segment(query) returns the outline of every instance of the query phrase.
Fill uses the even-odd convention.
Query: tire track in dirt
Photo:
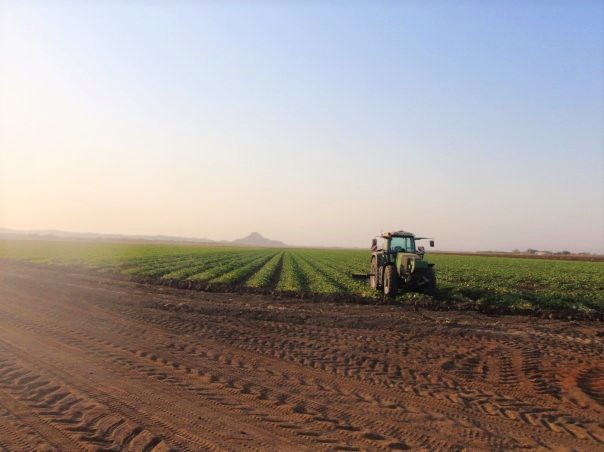
[[[479,406],[479,409],[493,415],[494,406],[498,413],[503,416],[508,417],[513,413],[513,409],[517,411],[515,417],[523,421],[532,425],[536,423],[534,420],[535,414],[528,405],[520,401],[508,400],[502,399],[498,404],[502,406],[493,405],[493,402],[484,402],[485,406]],[[285,352],[279,352],[278,356],[282,359],[290,359],[294,362],[305,364],[310,363],[314,367],[318,367],[322,370],[337,373],[337,366],[331,367],[324,363],[332,364],[337,361],[334,355],[323,356],[323,350],[309,360],[308,352],[300,359],[294,355],[289,355]],[[379,359],[375,359],[366,365],[361,367],[361,379],[366,374],[371,374],[364,379],[375,384],[379,379],[373,376]],[[471,391],[464,389],[464,395],[465,399],[463,401],[466,405],[474,403],[482,404],[482,399],[489,397],[497,395],[489,392],[478,392],[474,401],[468,396]],[[270,344],[269,350],[281,350],[290,348],[307,350],[311,347],[305,347],[303,342],[296,343],[294,347],[288,347],[289,344],[282,342],[278,342],[275,344]],[[556,413],[551,410],[541,410],[548,415],[549,420],[542,422],[547,428],[555,431],[556,427],[552,427],[552,417],[557,417]],[[427,389],[430,395],[430,386],[438,386],[431,382],[428,377],[425,378],[423,382],[417,382],[424,385],[417,390]],[[246,338],[251,337],[240,330],[235,334],[229,337],[229,342],[232,344],[236,336]],[[252,338],[248,343],[252,342],[252,347],[247,348],[256,352],[260,351],[260,347],[254,347],[256,340]],[[414,375],[416,382],[420,379],[421,375]],[[263,345],[269,344],[265,339]],[[182,329],[177,326],[172,326],[176,329]],[[560,414],[560,419],[565,419]],[[245,348],[240,343],[240,347]]]
[[[548,425],[549,425],[549,424],[548,423]]]
[[[45,336],[44,342],[36,342],[36,347],[44,351],[43,355],[36,355],[35,363],[42,363],[51,381],[67,381],[81,392],[87,393],[99,403],[105,404],[112,410],[141,425],[149,425],[162,436],[170,438],[170,443],[180,450],[219,450],[215,441],[241,443],[235,448],[242,449],[246,448],[246,437],[241,441],[240,435],[228,433],[225,418],[229,421],[236,421],[232,413],[220,413],[214,405],[209,410],[206,403],[205,417],[200,416],[200,401],[179,398],[177,406],[172,407],[171,398],[177,398],[181,391],[172,389],[168,391],[164,387],[165,381],[144,379],[129,377],[130,382],[122,379],[119,387],[109,391],[100,384],[77,378],[54,367],[52,357],[57,357],[66,352],[79,357],[78,361],[83,362],[91,353],[99,356],[99,349],[84,349],[79,341],[68,337],[64,344],[58,343],[50,334]],[[90,373],[96,375],[110,363],[115,370],[117,362],[105,363],[116,357],[102,350],[103,359],[96,362],[102,367],[92,367],[89,363],[86,369],[94,369]],[[142,384],[158,401],[146,400],[140,397],[134,390]],[[13,348],[13,355],[18,356],[21,350],[0,341],[0,347]],[[271,439],[273,444],[287,447],[269,434],[262,432]],[[20,330],[39,331],[41,326],[32,327],[26,325]],[[250,425],[245,425],[246,431],[251,429]],[[13,319],[13,323],[18,323],[19,319]],[[168,380],[165,375],[161,380]],[[82,351],[87,353],[78,356]],[[138,429],[134,433],[138,436]],[[171,375],[169,379],[174,380]]]
[[[158,358],[153,355],[149,356],[145,363],[141,358],[147,357],[147,352],[141,352],[137,353],[131,352],[126,357],[124,353],[119,353],[120,347],[114,345],[113,348],[107,347],[108,343],[104,346],[96,346],[88,344],[87,348],[89,352],[111,362],[114,365],[124,366],[141,374],[169,385],[174,385],[180,389],[187,389],[201,396],[212,405],[236,411],[240,411],[252,417],[256,416],[261,421],[265,421],[274,424],[280,421],[274,418],[269,419],[269,415],[263,414],[254,415],[257,408],[243,405],[233,397],[227,397],[219,389],[228,388],[227,392],[232,393],[231,389],[236,389],[231,377],[227,380],[224,376],[213,373],[205,373],[200,370],[180,370],[180,366],[168,361],[158,362]],[[187,376],[189,380],[195,380],[195,386],[184,380]],[[71,340],[72,344],[82,346],[78,342]],[[269,444],[264,444],[264,448],[268,448]],[[194,413],[186,412],[187,416]],[[245,392],[251,394],[253,392]]]
[[[592,398],[596,402],[602,406],[604,406],[604,368],[589,368],[589,369],[582,371],[577,378],[577,385],[584,393]]]
[[[90,399],[67,387],[32,371],[25,365],[16,360],[4,360],[0,365],[1,391],[16,400],[12,405],[19,404],[42,420],[43,426],[36,422],[34,427],[40,429],[45,436],[60,449],[69,448],[136,450],[153,450],[158,452],[169,449],[161,438],[113,413],[105,407],[99,405]],[[0,346],[1,356],[7,356],[7,351]],[[4,406],[9,405],[5,397],[0,396]],[[56,425],[62,426],[56,432],[50,433]]]
[[[43,432],[47,432],[47,428],[43,425],[37,430],[32,428],[32,424],[39,424],[40,421],[33,416],[28,408],[20,404],[4,392],[0,390],[0,450],[11,451],[26,450],[30,448],[37,450],[58,450],[53,444],[54,431],[44,436]],[[60,444],[64,444],[63,437],[59,441]],[[72,443],[67,439],[68,444]]]
[[[320,443],[336,443],[332,438],[320,438],[320,430],[326,430],[325,422],[338,429],[347,432],[358,432],[356,442],[365,443],[363,448],[376,446],[375,441],[387,441],[385,435],[372,431],[367,431],[367,426],[374,423],[368,418],[355,419],[358,426],[350,425],[351,416],[347,415],[342,411],[336,413],[325,406],[284,392],[292,384],[284,386],[280,383],[272,388],[251,383],[245,379],[248,375],[238,375],[235,369],[218,369],[214,366],[208,366],[203,370],[187,368],[186,371],[180,371],[180,364],[160,358],[153,354],[148,357],[148,352],[142,352],[119,346],[107,341],[99,341],[104,345],[111,345],[113,349],[101,348],[97,346],[87,347],[90,352],[109,359],[115,364],[128,365],[132,368],[136,368],[153,377],[158,377],[165,382],[185,387],[178,375],[183,374],[202,376],[215,386],[220,384],[231,393],[240,393],[257,397],[257,401],[266,402],[271,409],[282,408],[288,417],[280,425],[274,415],[267,421],[291,430],[297,428],[291,421],[301,421],[301,419],[292,419],[292,415],[296,417],[303,417],[306,424],[312,421],[317,421],[321,423],[318,430],[300,431],[296,434],[303,434],[316,439]],[[153,362],[141,368],[139,363],[115,354],[115,350],[123,350],[140,357],[147,357]],[[413,435],[416,447],[445,448],[446,443],[432,440],[424,435],[420,443],[416,442],[418,435]],[[43,323],[33,325],[25,325],[26,329],[39,331],[46,329],[46,335],[65,335],[63,330],[59,333],[50,331]],[[390,444],[394,447],[402,447],[400,440],[391,440]],[[162,371],[150,366],[154,363],[168,367]],[[71,339],[66,341],[78,347],[86,347],[86,344],[76,343]],[[20,319],[12,317],[12,324],[20,323]],[[338,421],[338,416],[347,418],[345,422]],[[345,444],[338,447],[351,448],[350,444]],[[345,437],[350,441],[350,433]],[[168,377],[165,371],[171,372]],[[402,431],[395,432],[400,436]],[[239,363],[238,368],[244,368]],[[356,397],[353,402],[359,402]],[[253,411],[248,406],[246,410]],[[391,433],[394,426],[390,426]],[[216,363],[223,361],[219,359]],[[215,400],[216,395],[212,394]]]

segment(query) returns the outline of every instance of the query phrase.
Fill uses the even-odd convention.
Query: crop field
[[[80,242],[24,241],[0,241],[0,259],[15,259],[35,263],[65,266],[79,265],[105,273],[115,273],[150,282],[189,288],[261,291],[307,296],[320,295],[327,296],[352,295],[370,300],[379,296],[366,282],[352,279],[351,272],[368,272],[370,252],[362,250],[285,249],[248,248],[153,244],[119,244]],[[438,290],[434,300],[420,293],[403,292],[396,298],[399,303],[419,302],[424,303],[436,302],[492,312],[498,311],[517,312],[557,310],[572,313],[601,315],[604,311],[604,262],[593,262],[434,254],[427,254],[427,259],[436,264]]]

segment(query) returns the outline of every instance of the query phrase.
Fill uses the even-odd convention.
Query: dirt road
[[[281,450],[452,449],[512,449],[525,447],[591,450],[604,449],[604,326],[596,323],[550,321],[520,317],[488,317],[471,313],[419,311],[397,307],[322,303],[252,295],[210,294],[141,285],[95,274],[0,262],[0,450],[64,450],[95,449],[145,450],[262,449]]]

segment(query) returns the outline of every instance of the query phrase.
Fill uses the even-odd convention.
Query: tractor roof
[[[391,237],[414,237],[413,233],[401,230],[397,231],[395,231],[383,233],[382,236],[386,238]]]

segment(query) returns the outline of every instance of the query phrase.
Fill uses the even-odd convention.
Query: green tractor
[[[404,231],[386,232],[372,240],[371,270],[368,275],[371,287],[377,290],[383,290],[384,295],[394,297],[400,287],[401,288],[432,294],[436,291],[436,277],[433,263],[428,263],[424,258],[425,251],[423,246],[416,247],[416,242],[420,240],[429,239],[424,237],[416,237],[412,233]],[[430,247],[434,247],[434,240],[430,239]],[[377,245],[380,238],[381,243]]]

